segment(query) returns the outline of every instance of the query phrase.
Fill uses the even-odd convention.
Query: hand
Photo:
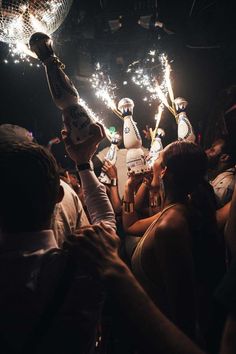
[[[52,139],[48,142],[49,145],[58,144],[61,142],[61,139],[57,137],[56,137]]]
[[[151,184],[153,177],[153,172],[151,171],[147,172],[144,173],[144,177],[142,182],[145,183],[148,188],[151,188]]]
[[[150,140],[151,140],[151,133],[150,129],[148,125],[146,125],[146,129],[142,130],[144,134],[145,139]]]
[[[111,164],[108,160],[105,160],[103,165],[102,170],[110,179],[117,179],[117,170],[116,166]]]
[[[130,173],[126,182],[125,187],[132,188],[135,190],[136,190],[137,186],[141,183],[144,177],[144,174],[136,174],[133,172],[131,173]]]
[[[66,150],[71,159],[77,164],[81,164],[89,162],[94,154],[98,146],[98,145],[101,141],[106,136],[104,128],[102,124],[98,123],[92,125],[91,124],[88,138],[84,141],[82,143],[74,144],[69,136],[68,132],[66,130],[62,130],[62,133],[61,131],[63,142],[64,140]]]
[[[67,243],[69,247],[74,253],[76,257],[82,259],[87,269],[92,273],[98,275],[101,279],[106,279],[113,275],[118,271],[122,269],[126,268],[126,266],[120,258],[118,254],[118,248],[120,241],[118,237],[111,227],[104,222],[101,223],[82,228],[76,234],[67,236]]]

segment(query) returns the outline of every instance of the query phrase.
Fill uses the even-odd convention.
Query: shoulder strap
[[[137,245],[135,251],[134,249],[133,255],[131,259],[132,270],[140,274],[144,282],[151,282],[155,288],[155,285],[149,278],[146,274],[142,265],[142,255],[143,245],[150,232],[164,213],[171,208],[177,205],[177,203],[172,203],[174,204],[170,204],[165,208],[164,208],[158,217],[153,222],[146,231],[145,233]]]

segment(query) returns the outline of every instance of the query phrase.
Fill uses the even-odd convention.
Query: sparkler
[[[163,53],[159,55],[156,50],[152,50],[148,53],[148,57],[143,60],[136,61],[129,65],[127,72],[133,72],[132,81],[141,88],[145,88],[150,94],[149,99],[152,101],[157,99],[166,106],[171,113],[176,116],[173,101],[174,103],[174,95],[171,83],[170,76],[171,68],[166,55]],[[169,96],[172,106],[168,103],[167,96]],[[161,84],[157,83],[162,75],[162,80]],[[143,99],[147,102],[147,96]]]
[[[158,107],[158,111],[156,115],[155,116],[156,123],[154,131],[150,128],[150,132],[152,141],[151,145],[153,143],[156,136],[157,135],[159,126],[163,111],[164,111],[164,107],[163,104],[160,104]]]
[[[32,66],[40,68],[38,67],[42,66],[37,62],[36,64],[33,64],[32,59],[36,59],[37,58],[35,54],[29,49],[27,45],[22,42],[18,41],[14,44],[12,43],[8,44],[9,52],[8,56],[2,61],[6,64],[13,62],[14,64],[23,63],[28,63],[32,68]]]
[[[112,137],[112,133],[105,125],[102,119],[89,107],[87,103],[84,99],[80,98],[79,100],[79,104],[83,107],[94,121],[97,122],[101,123],[104,127],[106,134],[107,138],[111,141]]]
[[[107,77],[104,72],[100,70],[100,64],[98,63],[96,67],[96,73],[93,74],[91,79],[90,80],[95,91],[96,96],[102,100],[108,108],[112,110],[119,118],[123,120],[123,119],[121,112],[116,108],[115,97],[116,99],[114,92],[117,87],[113,84],[112,83],[108,75]]]

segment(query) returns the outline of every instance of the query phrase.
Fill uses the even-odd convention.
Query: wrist
[[[117,178],[111,178],[111,184],[110,185],[111,187],[116,186],[118,185],[117,180]]]
[[[133,213],[134,211],[134,202],[123,200],[122,206],[123,206],[124,213],[126,214]]]
[[[91,161],[90,160],[85,162],[80,162],[76,164],[76,168],[78,172],[82,171],[87,170],[93,171],[93,165]]]
[[[131,273],[129,269],[126,265],[122,260],[118,260],[112,264],[112,266],[107,269],[103,274],[103,278],[105,278],[105,280],[110,282],[111,281],[115,280],[121,277],[129,275]]]

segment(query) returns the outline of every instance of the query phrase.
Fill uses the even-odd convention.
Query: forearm
[[[79,173],[85,198],[85,203],[87,207],[92,224],[99,223],[97,222],[104,221],[108,222],[113,229],[116,230],[116,225],[114,212],[106,192],[105,186],[100,183],[96,176],[94,172],[89,170],[79,171]]]
[[[135,209],[134,206],[134,190],[131,186],[127,185],[125,187],[123,200],[122,211],[122,217],[123,227],[126,232],[129,232],[129,227],[135,223],[139,219],[138,214]]]
[[[139,352],[146,353],[156,353],[175,354],[179,353],[184,354],[203,354],[203,352],[195,346],[195,344],[167,319],[152,302],[133,276],[127,267],[123,266],[124,267],[110,275],[107,281],[107,286],[115,305],[117,314],[121,319],[127,329],[129,334]]]
[[[118,186],[112,186],[111,184],[110,189],[110,199],[114,210],[116,214],[119,214],[121,212],[122,208],[122,203],[119,194],[118,190]]]
[[[149,193],[149,191],[148,184],[144,181],[143,181],[138,190],[136,194],[134,199],[135,203],[135,209],[138,211],[148,207],[148,205],[145,205],[145,202],[147,197]]]

